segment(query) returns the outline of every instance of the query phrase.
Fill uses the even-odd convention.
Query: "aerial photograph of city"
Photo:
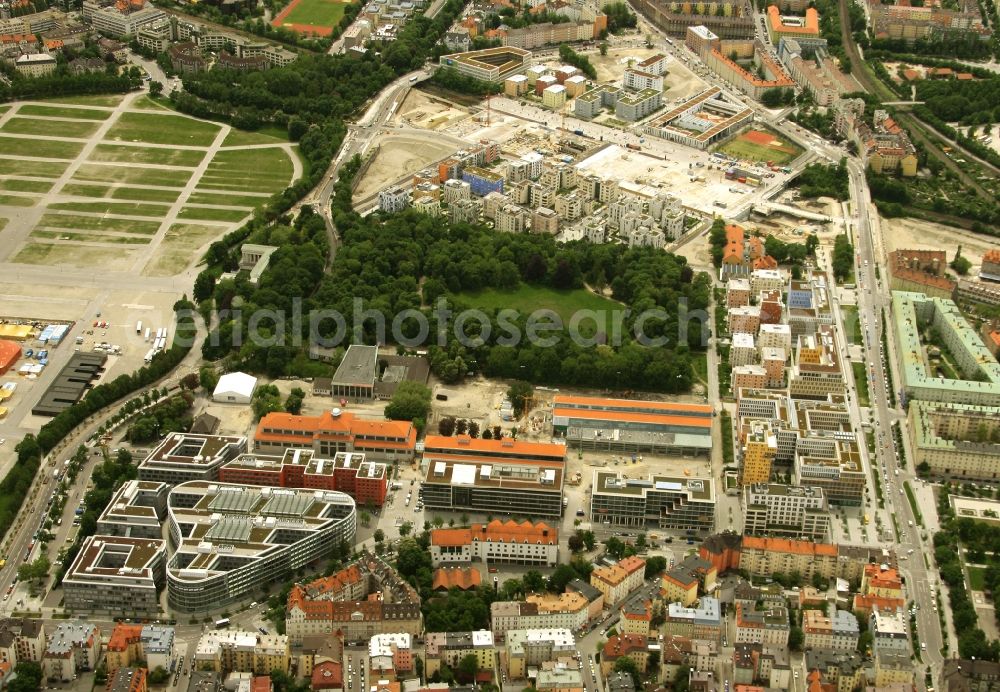
[[[997,0],[0,0],[0,691],[21,692],[657,692],[1000,692],[1000,217],[1000,13]]]

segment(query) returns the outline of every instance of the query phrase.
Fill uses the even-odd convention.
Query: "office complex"
[[[247,441],[245,437],[233,436],[221,436],[187,433],[171,433],[139,464],[138,473],[140,480],[163,483],[173,485],[198,480],[213,481],[218,479],[219,467],[247,450]]]
[[[162,539],[94,535],[86,538],[63,578],[64,605],[67,610],[84,613],[154,617],[161,612],[157,591],[163,586],[166,544]]]
[[[173,608],[188,612],[216,608],[256,595],[263,586],[281,579],[314,561],[327,556],[342,541],[353,542],[356,525],[355,501],[341,492],[249,487],[194,481],[175,486],[168,498],[169,537],[176,548],[167,565],[168,601]]]
[[[237,457],[219,470],[219,482],[241,485],[256,485],[344,492],[354,498],[358,505],[380,506],[384,503],[388,487],[388,470],[385,464],[366,461],[364,453],[340,452],[330,458],[321,458],[310,449],[286,449],[282,455],[244,454]]]
[[[711,448],[711,430],[714,410],[708,405],[557,395],[553,401],[552,421],[555,433],[563,435],[568,445],[585,449],[595,449],[623,453],[655,453],[694,456],[708,455]]]
[[[628,479],[620,474],[604,470],[595,470],[593,478],[591,505],[591,514],[593,522],[617,526],[624,526],[641,528],[649,526],[664,529],[684,529],[710,532],[714,526],[716,504],[713,482],[711,478],[651,476],[647,479]]]
[[[787,536],[807,540],[825,540],[830,532],[830,512],[822,488],[811,486],[798,486],[779,484],[756,484],[743,487],[744,535],[757,535]]]
[[[117,536],[158,539],[162,538],[162,521],[166,513],[169,486],[161,482],[133,480],[126,482],[118,489],[97,521],[96,533],[108,536]]]
[[[468,52],[443,55],[439,60],[439,64],[446,67],[450,67],[465,75],[481,81],[498,82],[511,75],[521,72],[528,67],[531,52],[522,48],[509,46]]]
[[[703,150],[714,143],[729,137],[753,120],[753,110],[729,98],[717,87],[712,87],[694,96],[641,127],[645,134],[658,137]]]
[[[416,430],[410,421],[372,420],[357,418],[355,414],[335,408],[317,416],[307,416],[276,412],[265,415],[258,423],[254,438],[254,452],[268,454],[283,454],[286,449],[312,449],[314,453],[325,459],[331,459],[339,452],[357,452],[365,454],[367,460],[387,462],[398,461],[409,462],[413,458],[416,441]]]
[[[562,492],[564,477],[566,447],[558,444],[526,442],[507,438],[499,440],[472,439],[468,436],[451,437],[428,435],[424,441],[423,464],[425,468],[421,491],[424,504],[430,509],[463,510],[531,517],[538,516],[559,517],[562,513]]]

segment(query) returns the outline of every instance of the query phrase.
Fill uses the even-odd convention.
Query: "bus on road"
[[[217,629],[227,628],[231,623],[230,618],[224,618],[216,621],[215,625]]]

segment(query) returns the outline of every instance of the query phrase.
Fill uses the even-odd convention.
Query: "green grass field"
[[[12,117],[0,128],[4,132],[19,134],[35,135],[43,137],[63,137],[84,139],[90,137],[99,127],[100,123],[82,120],[78,121],[39,119],[35,119],[27,117]]]
[[[47,265],[66,265],[78,267],[86,267],[107,266],[109,262],[128,257],[134,254],[134,249],[89,246],[66,243],[38,243],[28,242],[10,261],[17,263]]]
[[[142,110],[160,111],[161,112],[169,111],[170,109],[156,100],[147,95],[145,95],[136,99],[132,102],[131,107]]]
[[[210,146],[219,130],[219,126],[194,120],[178,115],[153,113],[137,113],[127,112],[122,114],[108,133],[106,139],[110,141],[139,142],[170,145]]]
[[[38,202],[37,198],[31,197],[26,197],[11,195],[0,194],[0,206],[29,207],[33,206]]]
[[[35,100],[44,103],[59,103],[75,105],[96,106],[112,108],[118,105],[124,96],[118,95],[79,95],[77,96],[66,96],[41,99]]]
[[[344,13],[346,3],[336,0],[301,0],[298,4],[282,21],[286,23],[304,24],[318,26],[333,27],[338,24]]]
[[[230,206],[242,206],[254,208],[263,205],[270,198],[267,195],[259,196],[217,193],[207,193],[195,192],[188,198],[188,202],[192,204],[200,204]]]
[[[272,193],[282,190],[290,183],[293,169],[291,160],[284,150],[276,148],[220,151],[210,163],[206,172],[201,178],[197,187],[198,191],[211,190],[232,190],[236,192],[249,192]]]
[[[717,151],[745,160],[764,162],[770,161],[777,165],[782,165],[790,162],[797,158],[804,150],[789,140],[782,137],[773,131],[761,128],[756,131],[766,132],[780,142],[780,148],[754,142],[744,138],[740,135],[717,147]]]
[[[607,325],[611,324],[610,311],[624,309],[623,305],[582,289],[563,291],[542,287],[523,284],[511,291],[503,291],[496,289],[488,289],[476,292],[458,294],[453,297],[460,303],[476,307],[488,312],[505,308],[511,308],[524,315],[540,309],[554,310],[567,326],[574,313],[584,310],[604,311],[608,313]],[[581,323],[581,330],[594,324],[590,319]]]
[[[141,221],[126,219],[83,216],[68,214],[51,214],[47,213],[42,216],[36,227],[55,229],[103,231],[119,232],[146,235],[153,235],[158,231],[160,223],[153,221]]]
[[[156,254],[143,270],[143,274],[149,276],[173,276],[183,271],[193,262],[198,261],[197,250],[221,236],[221,229],[217,226],[209,226],[194,224],[174,224],[166,232]]]
[[[143,169],[138,167],[120,166],[108,166],[96,164],[83,164],[77,170],[73,177],[74,182],[84,181],[114,183],[123,183],[139,185],[151,185],[182,188],[187,182],[191,175],[190,171],[178,170]]]
[[[860,323],[856,306],[848,305],[842,305],[841,310],[846,334],[851,344],[860,344],[862,337]]]
[[[141,146],[102,144],[98,144],[90,155],[89,160],[97,162],[112,162],[138,164],[148,164],[184,167],[195,167],[200,164],[205,155],[203,151],[177,149],[171,150],[145,148]]]
[[[49,182],[12,179],[0,180],[0,190],[7,191],[23,192],[42,193],[46,192],[52,187],[53,183]]]
[[[69,183],[62,188],[61,193],[67,195],[105,199],[173,203],[180,194],[180,190],[163,190],[127,187],[111,187],[101,184]]]
[[[23,116],[41,116],[69,118],[79,120],[91,120],[102,121],[107,119],[111,115],[111,111],[82,108],[71,108],[55,106],[49,106],[29,104],[24,104],[18,108],[17,114]]]
[[[100,242],[129,245],[145,245],[149,243],[149,237],[135,236],[109,235],[98,233],[67,231],[57,231],[33,230],[29,236],[45,239],[84,242]]]
[[[48,207],[53,210],[60,210],[92,213],[157,217],[163,216],[168,210],[167,205],[129,202],[62,202],[52,204]]]
[[[869,383],[865,363],[859,362],[851,362],[854,375],[858,398],[858,404],[861,406],[869,406]]]
[[[223,147],[245,146],[250,145],[285,143],[289,141],[285,130],[275,127],[268,127],[255,131],[251,132],[232,129],[223,142]]]
[[[0,151],[3,155],[45,158],[66,159],[73,159],[78,156],[84,146],[83,142],[73,142],[49,140],[42,138],[19,138],[4,136],[0,136]],[[22,161],[22,166],[29,165]]]
[[[985,568],[982,567],[968,566],[969,582],[970,590],[977,591],[983,591],[985,587]]]
[[[2,232],[9,222],[9,218],[4,217],[0,217],[0,232]]]
[[[178,214],[178,220],[222,221],[233,222],[239,221],[247,216],[250,212],[249,210],[240,210],[194,207],[183,207]]]
[[[45,161],[29,162],[13,159],[8,159],[0,157],[0,175],[22,175],[34,177],[53,178],[58,178],[65,170],[69,164],[68,162],[49,162]]]

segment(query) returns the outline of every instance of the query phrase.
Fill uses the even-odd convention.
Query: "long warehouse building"
[[[553,424],[555,432],[565,437],[567,444],[575,447],[625,453],[654,453],[693,457],[709,455],[711,448],[711,433],[714,415],[713,407],[707,405],[558,395],[553,400]]]

